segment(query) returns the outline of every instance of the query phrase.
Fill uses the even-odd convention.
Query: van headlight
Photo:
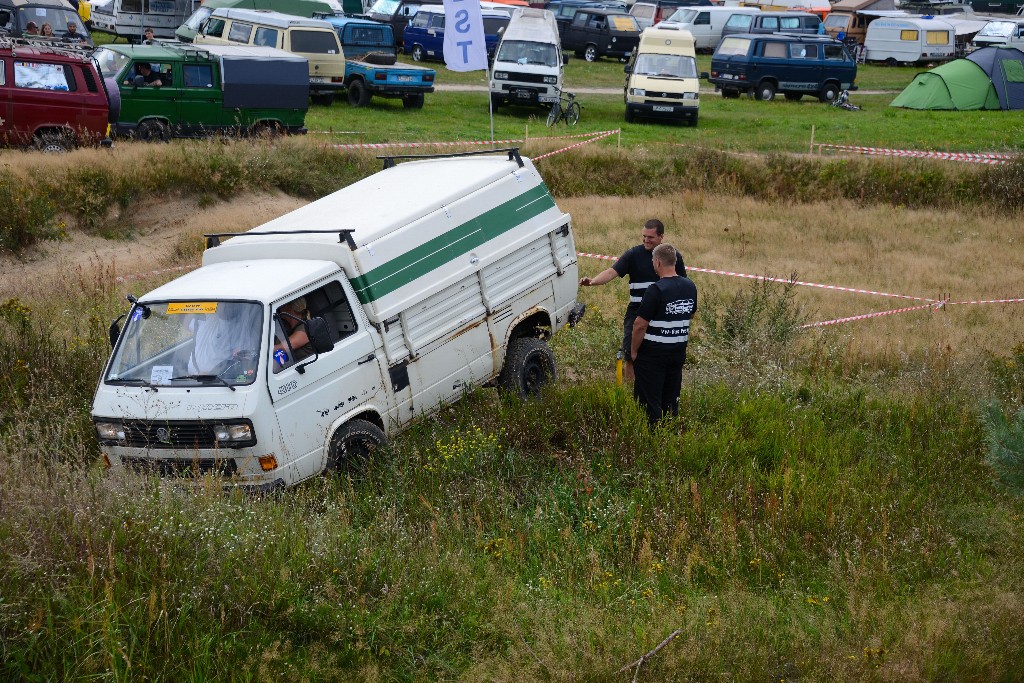
[[[252,424],[246,423],[235,423],[233,424],[214,424],[212,428],[214,437],[218,444],[223,445],[231,445],[250,444],[254,443]]]
[[[121,423],[113,422],[96,422],[95,427],[98,439],[103,443],[108,443],[115,444],[119,442],[126,442],[126,437],[124,428]]]
[[[508,80],[509,76],[508,72],[500,72],[496,71],[492,73],[495,80]]]
[[[683,93],[683,100],[692,100],[699,99],[699,93],[695,92],[687,92]]]
[[[557,76],[543,76],[543,83],[546,84],[553,85],[557,83]]]
[[[646,90],[641,88],[631,88],[629,91],[630,95],[641,97],[646,97]]]

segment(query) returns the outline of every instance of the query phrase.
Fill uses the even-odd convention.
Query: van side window
[[[419,13],[412,19],[411,25],[415,28],[426,28],[428,24],[429,19],[429,15],[425,13]]]
[[[778,25],[781,30],[799,30],[801,27],[801,17],[783,17],[778,20]]]
[[[787,54],[786,43],[778,42],[765,42],[763,50],[763,56],[771,58],[786,58]]]
[[[257,28],[255,37],[253,44],[257,46],[273,47],[277,47],[279,34],[279,31],[276,29],[264,27]]]
[[[6,86],[6,77],[5,73],[6,71],[6,66],[4,61],[0,60],[0,86]]]
[[[291,51],[298,53],[317,54],[338,54],[339,48],[337,34],[332,31],[292,30],[290,34],[291,38]]]
[[[439,29],[445,29],[445,15],[441,14],[434,14],[431,19],[430,28]]]
[[[231,26],[228,36],[229,41],[247,44],[252,33],[253,26],[250,24],[235,22]]]
[[[336,343],[357,331],[356,319],[339,281],[333,281],[324,286],[283,304],[275,310],[274,333],[274,343],[288,348],[289,344],[284,341],[293,339],[297,329],[301,329],[296,318],[305,319],[319,317],[325,320],[332,340]],[[276,354],[272,372],[276,373],[312,355],[311,349],[307,348],[292,349],[294,353],[286,352],[282,358]]]
[[[55,91],[77,91],[77,85],[69,65],[64,65],[16,61],[14,65],[15,87],[31,89]]]
[[[577,11],[575,15],[572,20],[572,25],[581,27],[585,25],[589,17],[586,13]]]
[[[761,26],[765,29],[769,29],[774,32],[779,30],[779,21],[777,17],[763,17]]]
[[[184,87],[199,88],[212,88],[213,84],[213,77],[212,66],[208,64],[202,65],[186,64],[182,66]]]
[[[790,57],[796,59],[805,59],[816,60],[818,55],[817,48],[818,46],[814,44],[806,44],[792,43],[790,46]]]
[[[918,41],[918,30],[911,30],[905,29],[901,31],[900,36],[900,40],[907,41]]]
[[[202,34],[213,37],[221,37],[225,26],[225,22],[223,19],[215,18],[211,18],[207,23]]]
[[[694,25],[710,25],[710,13],[706,12],[700,12],[696,18],[693,22]]]
[[[846,52],[841,45],[824,45],[824,56],[826,60],[842,61],[846,61]]]

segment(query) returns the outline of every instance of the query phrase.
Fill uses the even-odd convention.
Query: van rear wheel
[[[365,84],[362,80],[357,79],[348,84],[348,100],[349,104],[355,107],[363,107],[369,104],[372,96]]]
[[[75,146],[74,139],[70,133],[63,132],[44,132],[39,134],[34,138],[33,143],[36,149],[49,153],[62,153],[71,151]]]
[[[770,101],[774,99],[776,90],[774,84],[769,81],[764,81],[757,86],[753,91],[755,99],[763,101]]]
[[[354,419],[341,426],[332,437],[328,453],[327,469],[331,471],[360,473],[365,470],[375,450],[386,443],[386,437],[383,431],[376,425],[368,421],[360,419]]]
[[[544,386],[554,381],[557,377],[554,355],[546,341],[532,337],[521,337],[510,342],[506,354],[504,366],[498,380],[498,385],[501,390],[510,394],[514,394],[524,399],[537,396]]]

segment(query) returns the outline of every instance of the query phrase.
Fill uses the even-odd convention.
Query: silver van
[[[814,14],[805,12],[788,12],[763,12],[759,14],[733,14],[726,23],[722,30],[722,37],[738,33],[757,34],[785,33],[819,35],[819,27],[822,23],[820,17]]]

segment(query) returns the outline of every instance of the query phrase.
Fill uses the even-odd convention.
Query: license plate
[[[656,112],[672,112],[674,107],[670,106],[663,106],[655,105],[651,108]]]
[[[309,79],[310,83],[325,83],[326,81],[326,77],[310,77]]]
[[[731,74],[723,74],[722,73],[721,78],[728,80],[730,80],[734,78],[735,77]]]
[[[410,82],[414,80],[414,77],[410,75],[398,75],[396,78],[397,81],[402,82]]]

